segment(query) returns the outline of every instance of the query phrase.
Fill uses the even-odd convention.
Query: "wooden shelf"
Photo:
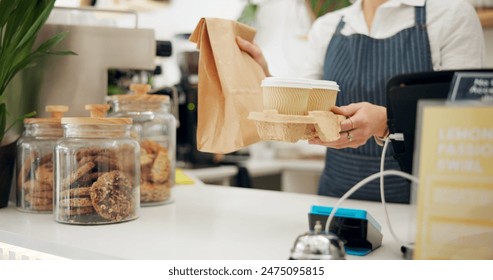
[[[477,13],[482,24],[483,28],[489,28],[493,27],[493,8],[487,8],[483,9],[477,9]]]

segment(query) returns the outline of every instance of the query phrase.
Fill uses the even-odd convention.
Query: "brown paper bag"
[[[238,46],[235,39],[237,35],[247,40],[252,41],[255,35],[255,30],[243,24],[229,20],[213,18],[202,18],[189,40],[195,42],[200,50],[198,76],[198,109],[197,149],[204,152],[219,153],[229,153],[256,142],[260,141],[256,128],[255,123],[247,118],[250,111],[262,111],[263,107],[260,83],[265,76],[261,68],[248,54],[241,51]]]

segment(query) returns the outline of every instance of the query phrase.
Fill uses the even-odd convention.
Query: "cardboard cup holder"
[[[324,141],[334,141],[339,139],[340,123],[346,117],[337,115],[329,111],[335,105],[339,87],[336,82],[323,80],[313,80],[296,78],[268,77],[261,82],[263,97],[264,112],[250,112],[248,119],[255,121],[258,134],[262,140],[272,140],[290,142],[296,142],[299,140],[308,140],[317,137]]]
[[[265,110],[262,112],[250,112],[248,119],[255,122],[259,136],[263,140],[269,140],[289,142],[296,142],[300,140],[309,140],[318,137],[323,141],[335,141],[339,139],[340,123],[346,117],[337,115],[329,111],[309,111],[307,115],[293,115],[279,114],[277,110]]]

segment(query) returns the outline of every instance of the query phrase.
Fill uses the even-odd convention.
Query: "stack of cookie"
[[[57,198],[56,219],[61,222],[81,224],[93,224],[117,222],[133,219],[137,217],[136,208],[138,207],[139,193],[138,189],[132,182],[135,174],[123,168],[133,165],[125,162],[135,158],[133,151],[126,149],[105,149],[92,147],[80,149],[75,156],[77,168],[72,168],[76,171],[60,181],[60,186],[59,195]]]
[[[158,205],[167,203],[171,201],[171,188],[174,183],[175,153],[176,143],[176,119],[170,112],[170,97],[166,95],[154,94],[149,93],[151,87],[147,84],[131,84],[130,89],[133,93],[111,96],[108,100],[113,107],[112,117],[125,117],[132,118],[133,122],[132,127],[132,137],[140,143],[141,158],[140,156],[141,178],[140,183],[141,187],[140,198],[141,205],[146,206]]]
[[[90,117],[62,118],[61,123],[64,129],[64,136],[57,143],[55,147],[55,161],[57,168],[55,200],[55,220],[58,222],[74,224],[108,224],[132,220],[137,218],[140,205],[139,188],[140,168],[138,160],[139,143],[130,137],[130,130],[133,120],[129,118],[110,118],[104,117],[110,105],[104,104],[89,104],[84,107],[90,112]]]
[[[25,159],[20,166],[20,170],[18,177],[18,184],[19,198],[18,205],[21,210],[32,212],[51,212],[53,203],[53,162],[52,153],[39,157],[37,152],[31,152]]]
[[[140,142],[141,150],[140,162],[141,168],[141,189],[140,191],[141,203],[145,204],[148,203],[162,202],[170,198],[171,178],[171,164],[169,158],[168,151],[165,147],[154,141],[150,140],[145,140]]]
[[[57,140],[63,136],[63,131],[60,120],[64,113],[68,111],[68,107],[63,105],[48,105],[45,110],[51,114],[51,118],[28,118],[24,119],[25,133],[19,140],[17,144],[17,204],[18,209],[22,211],[34,213],[47,213],[51,212],[53,208],[54,164],[53,151]]]

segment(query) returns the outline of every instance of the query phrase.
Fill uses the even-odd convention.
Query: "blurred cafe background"
[[[262,188],[316,194],[318,179],[323,167],[325,148],[301,142],[293,144],[277,142],[261,142],[232,154],[216,155],[197,151],[195,139],[197,116],[198,51],[195,45],[187,40],[201,17],[216,17],[237,20],[252,26],[257,30],[255,41],[263,50],[273,75],[295,77],[303,62],[302,57],[296,54],[302,53],[307,43],[307,33],[314,19],[330,10],[350,5],[351,1],[337,1],[325,9],[314,9],[309,0],[96,0],[58,0],[50,18],[40,34],[39,39],[46,39],[69,25],[69,35],[60,47],[76,51],[80,55],[63,59],[50,57],[43,60],[38,68],[27,71],[19,78],[33,82],[22,87],[23,94],[29,102],[18,104],[14,111],[23,111],[28,107],[36,107],[40,117],[44,117],[44,106],[48,104],[68,104],[72,115],[85,115],[82,104],[103,102],[108,95],[127,93],[131,83],[147,83],[151,85],[151,93],[170,96],[173,113],[178,120],[177,137],[177,167],[189,169],[204,182],[244,187]],[[493,68],[493,1],[470,1],[476,7],[482,21],[487,50],[486,68]]]

